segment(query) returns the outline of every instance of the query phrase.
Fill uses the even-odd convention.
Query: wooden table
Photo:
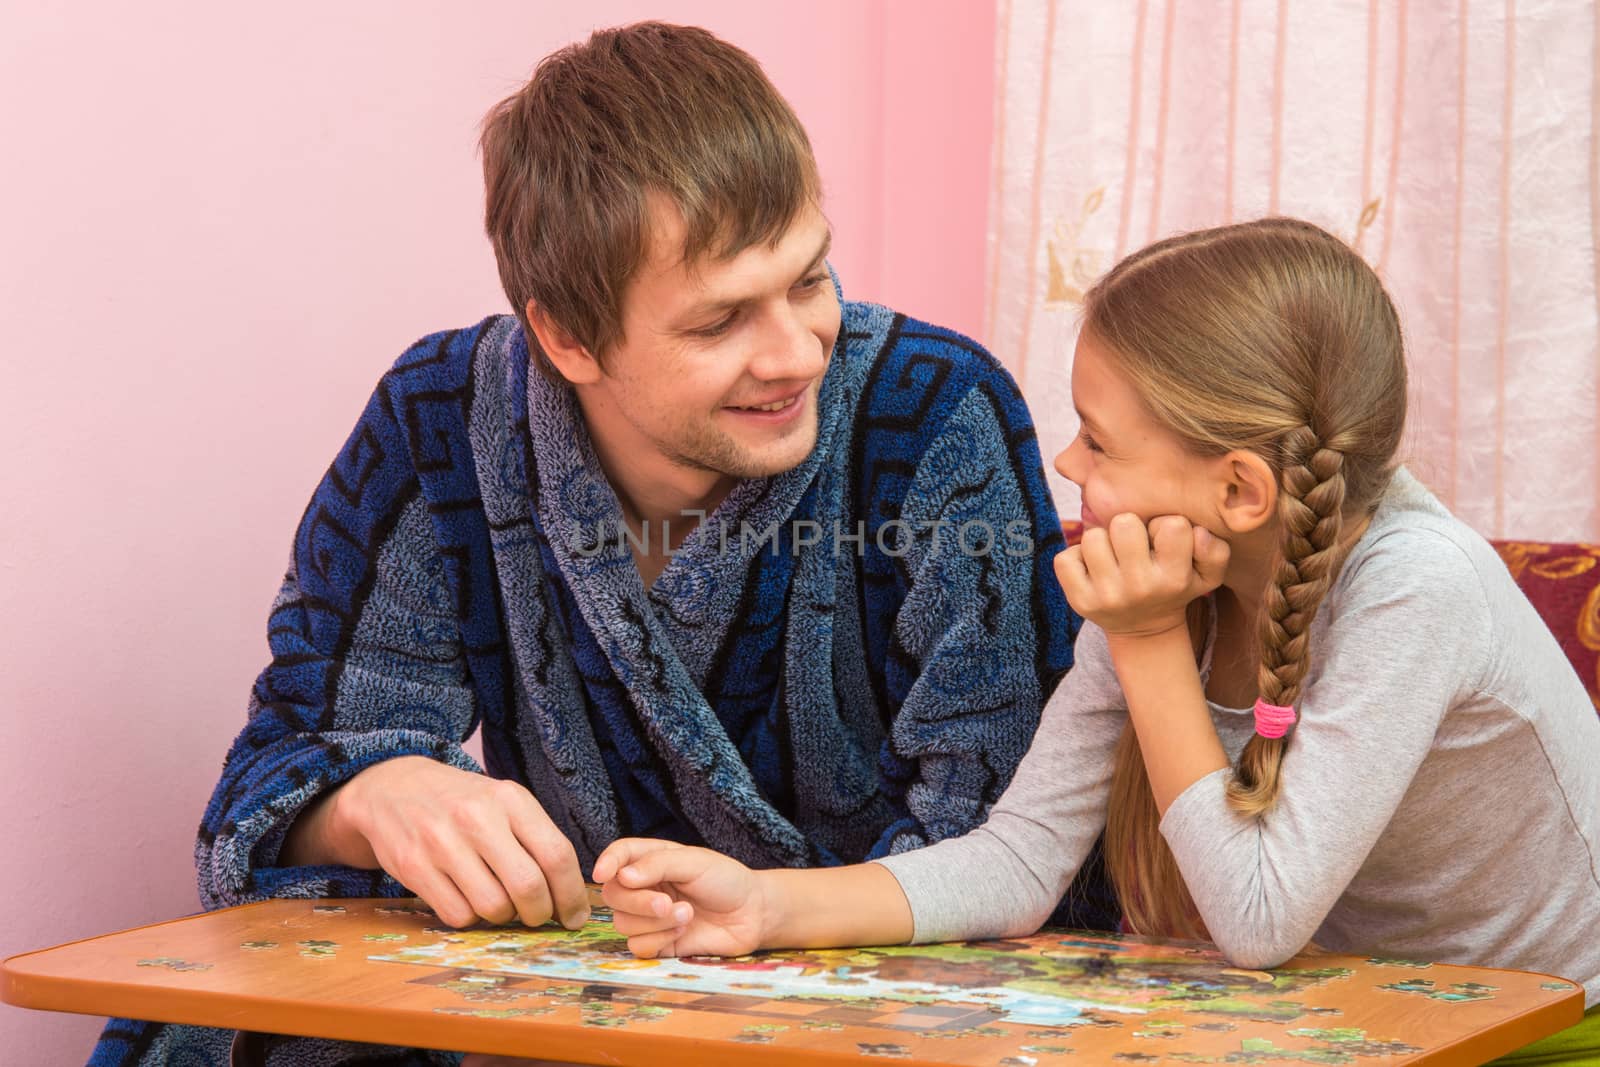
[[[585,930],[493,928],[452,931],[415,900],[273,901],[130,930],[10,958],[0,972],[0,1000],[26,1007],[372,1042],[650,1067],[680,1064],[835,1064],[879,1057],[914,1064],[1050,1065],[1293,1062],[1459,1065],[1477,1064],[1580,1021],[1583,989],[1570,981],[1529,973],[1333,955],[1302,956],[1270,972],[1233,968],[1209,945],[1061,931],[1010,941],[894,948],[777,952],[739,959],[635,960],[599,908]]]

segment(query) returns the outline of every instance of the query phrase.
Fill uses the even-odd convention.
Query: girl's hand
[[[1190,602],[1220,586],[1229,558],[1229,544],[1178,515],[1159,516],[1146,525],[1132,512],[1115,515],[1105,528],[1086,529],[1080,543],[1058,554],[1054,564],[1057,577],[1071,606],[1111,636],[1147,636],[1186,626],[1185,609]]]
[[[742,956],[759,948],[768,917],[759,874],[731,858],[708,849],[652,839],[626,838],[613,842],[595,862],[594,880],[603,883],[602,897],[612,909],[615,928],[627,938],[630,951],[642,958],[697,955]]]

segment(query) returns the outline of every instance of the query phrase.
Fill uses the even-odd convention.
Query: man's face
[[[653,199],[650,253],[624,293],[622,312],[623,340],[603,357],[604,374],[584,390],[584,412],[608,470],[624,463],[632,480],[658,470],[664,479],[677,483],[684,472],[701,472],[740,479],[764,477],[796,467],[814,448],[818,433],[817,393],[841,324],[840,304],[825,263],[831,231],[814,204],[803,210],[775,245],[757,244],[728,259],[703,258],[692,264],[682,260],[685,229],[680,214],[662,199]]]

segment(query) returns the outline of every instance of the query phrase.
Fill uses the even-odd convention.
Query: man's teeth
[[[771,412],[781,410],[793,403],[794,398],[788,399],[768,404],[756,406],[748,406],[741,408],[745,410]]]

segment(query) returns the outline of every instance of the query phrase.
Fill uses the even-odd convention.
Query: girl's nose
[[[1075,437],[1071,444],[1054,458],[1054,467],[1061,475],[1081,488],[1083,484],[1083,462],[1087,450],[1080,437]]]

